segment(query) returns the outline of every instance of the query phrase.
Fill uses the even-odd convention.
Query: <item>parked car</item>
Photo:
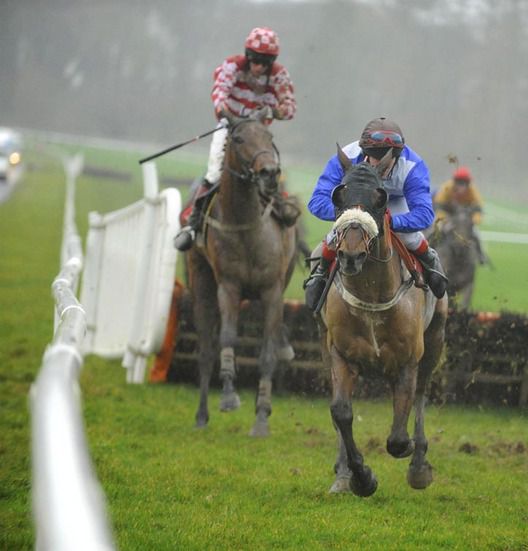
[[[22,160],[22,138],[20,133],[8,128],[0,127],[0,181],[5,181],[9,179],[11,175],[16,171],[21,164]]]

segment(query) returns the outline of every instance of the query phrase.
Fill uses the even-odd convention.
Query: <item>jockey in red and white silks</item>
[[[229,112],[237,116],[245,117],[262,108],[269,107],[274,119],[289,120],[294,117],[296,110],[296,103],[292,81],[286,68],[276,61],[279,51],[279,41],[275,32],[267,28],[254,28],[247,37],[245,43],[245,54],[230,56],[214,70],[214,82],[211,95],[216,115],[221,125],[226,125],[222,119],[222,112]],[[227,129],[220,129],[213,136],[205,179],[212,184],[218,182],[221,173]]]

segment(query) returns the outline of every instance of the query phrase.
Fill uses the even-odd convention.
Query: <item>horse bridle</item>
[[[361,224],[354,221],[352,221],[343,228],[336,237],[336,247],[337,249],[349,230],[356,225],[358,226],[362,233],[362,237],[367,253],[367,259],[382,263],[389,263],[393,256],[393,248],[391,245],[387,258],[381,258],[372,254],[372,247],[375,242],[379,244],[379,235],[369,238],[368,233]],[[359,205],[355,205],[355,207],[364,210],[366,210]]]
[[[403,280],[395,294],[390,300],[382,303],[372,303],[364,301],[357,297],[347,290],[341,278],[339,269],[336,269],[335,277],[334,283],[342,299],[349,305],[362,310],[372,312],[379,312],[388,310],[395,306],[405,294],[413,286],[414,282],[412,277]],[[337,248],[345,237],[347,232],[355,225],[362,231],[362,238],[365,244],[367,252],[367,258],[381,263],[387,263],[392,259],[394,249],[391,244],[389,255],[385,258],[380,258],[372,254],[371,249],[374,242],[379,243],[379,234],[369,238],[368,233],[362,225],[354,221],[350,221],[337,236]]]
[[[272,149],[261,149],[256,152],[249,161],[243,158],[237,148],[236,145],[243,143],[234,141],[234,132],[242,124],[253,121],[250,119],[245,119],[235,124],[230,130],[230,137],[235,146],[234,149],[235,154],[242,168],[241,172],[236,171],[228,166],[226,167],[229,172],[240,180],[249,183],[256,184],[258,180],[258,175],[253,168],[258,157],[264,154],[270,154],[274,159],[277,162],[278,172],[280,172],[280,156],[279,151],[272,140]]]

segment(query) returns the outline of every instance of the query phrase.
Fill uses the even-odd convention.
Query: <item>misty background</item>
[[[449,177],[454,168],[447,158],[456,154],[461,164],[469,166],[485,196],[513,201],[528,201],[526,154],[528,127],[528,0],[314,0],[310,1],[176,0],[0,0],[0,125],[93,137],[117,139],[163,147],[183,141],[213,128],[215,123],[210,95],[213,69],[228,55],[243,52],[244,39],[254,26],[271,26],[282,40],[279,60],[291,72],[299,108],[294,121],[276,121],[272,126],[286,171],[289,163],[309,163],[321,168],[335,151],[337,140],[342,146],[357,138],[368,119],[385,115],[400,123],[408,144],[425,159],[431,170],[433,188]],[[209,138],[188,147],[191,152],[207,153]]]

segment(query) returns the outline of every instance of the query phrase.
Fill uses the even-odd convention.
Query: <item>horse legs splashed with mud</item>
[[[295,266],[298,233],[295,227],[283,224],[273,214],[278,192],[280,168],[277,150],[267,127],[258,119],[241,119],[231,118],[223,170],[218,191],[206,216],[206,239],[203,246],[195,244],[186,255],[187,265],[194,307],[194,317],[199,343],[200,398],[195,425],[203,428],[209,421],[208,397],[211,374],[216,361],[220,357],[220,377],[222,381],[221,411],[229,411],[239,407],[240,400],[235,388],[237,329],[240,305],[244,299],[258,300],[262,307],[263,324],[261,349],[258,360],[260,376],[256,399],[256,419],[250,434],[254,436],[267,436],[269,432],[268,419],[271,413],[272,377],[279,360],[283,358],[291,359],[293,352],[283,332],[283,294]]]
[[[389,453],[396,458],[411,457],[407,478],[409,485],[416,489],[424,489],[433,481],[432,468],[426,459],[427,443],[424,426],[424,413],[427,388],[431,373],[439,359],[444,341],[444,330],[447,313],[447,296],[437,300],[432,293],[415,287],[392,244],[388,219],[385,215],[387,198],[380,175],[385,168],[383,159],[376,169],[367,164],[353,165],[339,148],[338,155],[345,171],[342,186],[334,193],[333,200],[342,215],[336,221],[338,268],[319,319],[323,361],[331,369],[332,387],[331,416],[338,438],[339,449],[335,466],[336,477],[330,492],[351,492],[363,498],[372,495],[377,489],[377,480],[354,440],[352,396],[358,376],[370,368],[382,368],[391,385],[393,397],[393,422],[386,446]],[[415,410],[414,435],[410,437],[407,426],[413,405]]]

